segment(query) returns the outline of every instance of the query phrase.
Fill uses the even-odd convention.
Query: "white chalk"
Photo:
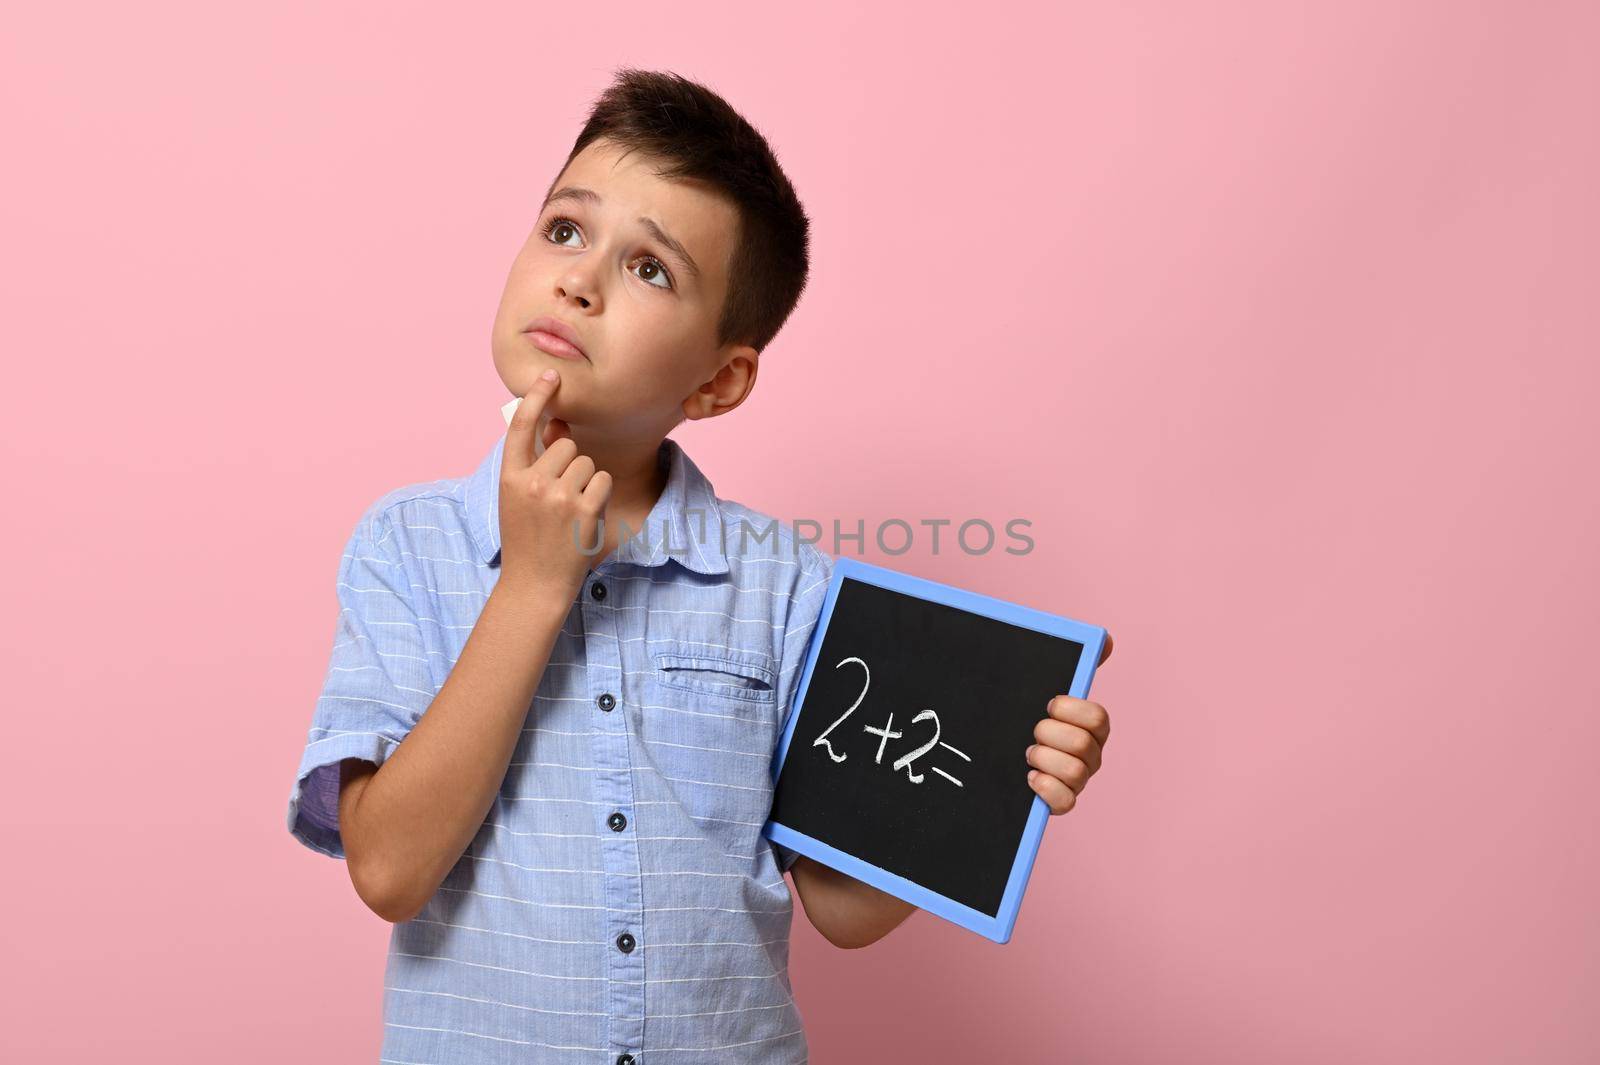
[[[535,457],[539,457],[543,455],[546,449],[543,440],[544,431],[552,414],[548,409],[541,415],[535,431],[534,443]],[[502,413],[508,428],[516,411],[522,402],[522,397],[515,397],[502,406]]]

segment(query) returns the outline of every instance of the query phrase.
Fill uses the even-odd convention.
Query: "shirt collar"
[[[630,529],[631,538],[619,544],[611,560],[642,566],[658,566],[673,558],[686,568],[704,574],[725,574],[730,572],[724,549],[722,516],[713,486],[674,439],[664,438],[657,452],[659,465],[669,473],[666,485],[641,529]],[[498,509],[500,472],[505,442],[504,433],[467,481],[465,502],[469,527],[480,561],[497,566],[501,546]]]

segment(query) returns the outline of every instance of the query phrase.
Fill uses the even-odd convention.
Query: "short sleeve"
[[[810,545],[803,545],[798,555],[799,560],[781,647],[781,661],[777,689],[778,704],[782,714],[777,735],[781,737],[796,709],[795,697],[814,633],[827,595],[834,567],[834,558]],[[781,871],[788,872],[799,856],[796,851],[773,842]],[[776,771],[776,748],[773,765]]]
[[[430,674],[421,620],[412,605],[409,580],[394,528],[374,506],[362,518],[348,540],[338,568],[336,590],[339,610],[329,664],[288,803],[287,824],[290,832],[306,846],[335,858],[346,857],[338,823],[341,760],[355,758],[382,765],[414,726],[437,693]]]

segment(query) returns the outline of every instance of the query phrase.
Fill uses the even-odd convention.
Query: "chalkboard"
[[[774,771],[774,799],[765,837],[1000,943],[1008,942],[1050,809],[1028,785],[1025,753],[1051,698],[1061,693],[1085,699],[1106,637],[1106,629],[848,558],[837,558],[822,614],[811,638],[794,705],[779,742]]]

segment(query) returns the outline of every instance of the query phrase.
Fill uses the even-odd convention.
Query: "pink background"
[[[741,412],[676,434],[724,495],[789,518],[1029,518],[1037,550],[1023,557],[927,550],[867,560],[1108,625],[1117,647],[1093,690],[1115,722],[1105,765],[1074,812],[1051,820],[1012,943],[1002,948],[923,912],[861,952],[832,949],[797,910],[792,975],[817,1062],[1590,1062],[1600,1055],[1596,825],[1597,260],[1600,115],[1592,4],[1259,3],[896,10],[748,5],[373,7],[41,4],[13,8],[1,39],[7,372],[1,441],[8,480],[3,921],[0,1058],[19,1061],[369,1062],[377,1057],[386,924],[361,905],[342,867],[291,840],[283,811],[334,631],[334,571],[343,541],[366,503],[400,484],[468,473],[503,428],[487,333],[506,271],[591,99],[623,62],[706,80],[770,135],[816,223],[812,285]]]

